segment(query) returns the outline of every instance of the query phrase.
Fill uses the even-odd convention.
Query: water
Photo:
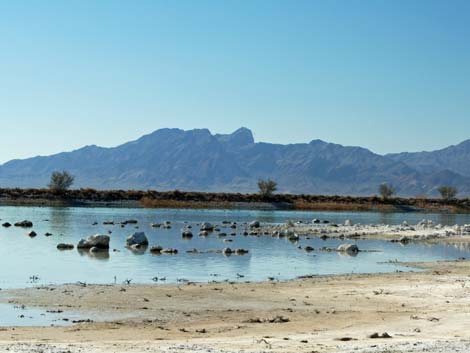
[[[198,223],[206,221],[221,225],[223,220],[234,221],[240,224],[256,219],[264,223],[281,223],[287,220],[310,221],[314,218],[327,219],[338,224],[349,218],[355,223],[380,223],[397,224],[405,220],[413,224],[424,218],[443,224],[470,223],[470,215],[457,215],[402,213],[300,212],[284,211],[209,210],[72,208],[0,207],[0,221],[13,223],[26,219],[31,220],[34,224],[33,230],[39,235],[33,239],[26,235],[30,229],[0,227],[0,288],[16,288],[34,285],[72,283],[79,281],[89,283],[122,283],[126,280],[136,283],[153,283],[153,277],[166,278],[165,283],[174,283],[182,279],[201,282],[229,280],[237,281],[260,281],[272,277],[283,280],[311,274],[374,273],[408,269],[384,262],[393,261],[431,261],[469,257],[468,249],[464,246],[412,244],[405,246],[384,241],[357,241],[359,248],[378,252],[361,252],[355,257],[345,256],[337,253],[317,252],[308,253],[297,249],[297,245],[319,247],[336,247],[345,241],[335,240],[303,239],[296,245],[287,240],[268,237],[242,237],[238,228],[236,237],[226,236],[234,241],[228,244],[214,234],[206,238],[198,237]],[[125,238],[136,230],[134,225],[127,225],[124,229],[117,225],[103,225],[104,221],[122,222],[129,219],[138,219],[139,230],[146,233],[151,245],[157,245],[179,249],[178,255],[153,255],[148,252],[140,253],[133,252],[125,247]],[[112,230],[110,254],[92,255],[88,252],[68,251],[57,251],[56,246],[60,242],[76,244],[80,238],[99,233],[104,234]],[[250,249],[247,255],[226,257],[220,254],[188,254],[185,250],[220,250],[226,247]],[[181,229],[188,224],[192,225],[194,237],[190,240],[181,239]],[[172,221],[172,229],[151,228],[150,223]],[[47,232],[54,234],[49,237],[43,236]],[[232,230],[222,228],[229,235]]]
[[[48,326],[52,325],[59,326],[66,326],[73,325],[75,320],[79,320],[82,317],[74,313],[50,312],[43,308],[35,308],[5,304],[0,304],[0,326]]]
[[[125,319],[133,315],[105,312],[94,313],[88,312],[76,312],[68,310],[48,310],[42,307],[32,307],[7,304],[0,304],[0,327],[13,326],[19,327],[46,326],[70,326],[81,322],[108,321]]]

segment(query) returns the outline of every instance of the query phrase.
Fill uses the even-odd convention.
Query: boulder
[[[260,228],[260,222],[258,221],[252,221],[251,223],[250,221],[249,227],[252,228]]]
[[[6,222],[1,225],[6,228],[13,226],[8,222]]]
[[[77,245],[78,250],[79,249],[90,249],[94,247],[98,248],[99,249],[109,249],[110,237],[107,235],[96,234],[96,235],[89,236],[87,239],[81,239]]]
[[[354,244],[342,244],[338,246],[337,251],[342,252],[352,253],[356,253],[359,252],[359,248]]]
[[[344,223],[344,226],[353,226],[353,225],[352,221],[348,219],[348,221],[347,219]]]
[[[32,231],[28,233],[28,236],[31,237],[36,237],[37,235],[37,233],[33,231]]]
[[[140,245],[142,246],[147,245],[149,244],[148,240],[144,232],[135,232],[135,233],[129,236],[126,240],[126,242],[127,246]]]

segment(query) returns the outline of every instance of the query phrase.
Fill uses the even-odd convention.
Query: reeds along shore
[[[48,189],[0,189],[0,204],[7,205],[52,205],[97,206],[120,205],[132,207],[168,208],[255,208],[309,210],[346,211],[420,211],[470,213],[470,198],[448,200],[432,198],[395,198],[383,199],[377,196],[344,196],[276,194],[268,197],[258,194],[222,193],[182,191],[177,190],[160,192],[150,190],[146,191],[136,190],[98,190],[86,188],[71,190],[61,193],[56,193]]]

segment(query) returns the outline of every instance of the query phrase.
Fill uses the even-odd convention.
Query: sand
[[[94,319],[107,318],[109,322],[84,323],[69,327],[9,327],[0,329],[0,351],[20,352],[269,352],[416,352],[426,350],[436,352],[470,351],[470,261],[447,262],[418,264],[425,272],[362,275],[325,276],[281,282],[231,284],[227,283],[168,285],[65,285],[0,291],[0,302],[42,307],[51,310],[64,310],[63,316],[67,318],[67,312],[82,312]],[[388,333],[392,338],[369,338],[373,333]]]

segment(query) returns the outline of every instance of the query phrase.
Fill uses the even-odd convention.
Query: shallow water
[[[74,325],[73,321],[82,318],[79,315],[71,313],[49,312],[43,308],[37,308],[18,306],[7,304],[0,304],[0,326],[48,326],[52,325],[59,326],[65,326]]]
[[[237,236],[226,236],[234,241],[228,244],[214,234],[206,238],[198,237],[198,223],[206,221],[221,225],[224,220],[242,223],[257,219],[264,223],[281,223],[287,220],[310,221],[314,218],[325,219],[339,224],[350,218],[354,223],[379,223],[398,224],[405,220],[413,224],[424,218],[444,224],[461,224],[470,223],[470,215],[420,214],[416,213],[322,212],[218,210],[128,209],[83,208],[0,207],[0,221],[13,223],[26,219],[31,220],[34,224],[33,230],[38,234],[34,239],[26,235],[30,229],[0,227],[0,288],[24,287],[33,285],[71,283],[79,281],[90,283],[122,283],[127,279],[134,283],[154,283],[153,277],[166,278],[165,283],[174,283],[182,279],[201,282],[229,280],[240,281],[260,281],[272,277],[279,279],[288,279],[303,275],[317,274],[368,273],[408,270],[385,261],[427,261],[451,259],[469,256],[469,250],[464,246],[412,244],[405,246],[384,241],[357,241],[359,248],[378,252],[361,252],[355,257],[346,256],[336,253],[299,251],[296,246],[335,247],[347,241],[337,240],[303,239],[296,245],[285,239],[266,237],[244,237],[240,235],[242,228],[237,229]],[[136,230],[134,225],[128,225],[122,229],[120,225],[103,225],[104,221],[122,222],[129,219],[138,219],[138,231],[145,231],[151,245],[178,248],[178,255],[152,255],[148,251],[141,253],[133,252],[125,247],[125,238]],[[71,251],[57,251],[56,246],[60,242],[76,244],[80,238],[97,233],[105,234],[111,230],[111,250],[107,256]],[[189,254],[185,251],[194,248],[201,250],[220,250],[226,247],[250,249],[247,255],[226,257],[220,254]],[[190,240],[181,239],[181,229],[188,224],[192,225],[194,237]],[[172,221],[172,229],[151,228],[150,223]],[[231,229],[221,228],[230,235]],[[46,231],[52,233],[50,237],[45,236]]]

